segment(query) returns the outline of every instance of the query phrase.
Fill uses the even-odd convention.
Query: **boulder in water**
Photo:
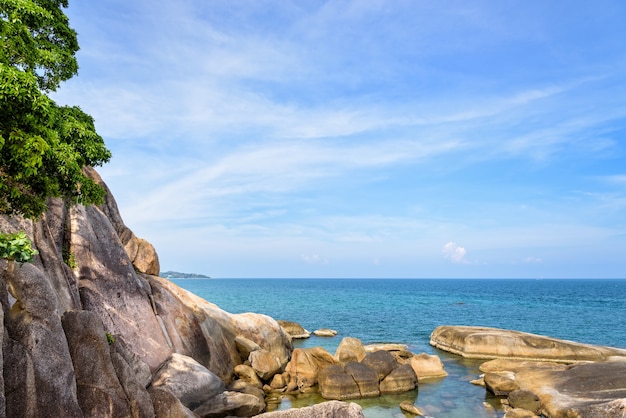
[[[603,361],[607,360],[614,356],[626,357],[626,350],[609,347],[597,346],[585,344],[517,331],[483,327],[463,326],[439,326],[431,333],[430,344],[435,347],[468,358],[507,358],[570,363],[574,362]]]

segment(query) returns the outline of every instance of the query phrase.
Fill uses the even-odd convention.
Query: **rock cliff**
[[[221,416],[262,412],[264,405],[254,400],[254,408],[237,402],[249,395],[224,390],[234,377],[233,368],[246,360],[235,343],[235,339],[251,341],[272,355],[279,367],[284,368],[291,356],[291,339],[272,318],[254,313],[233,315],[157,276],[160,269],[158,257],[152,245],[134,234],[123,222],[114,199],[108,190],[103,206],[68,206],[59,200],[50,200],[48,211],[37,221],[0,216],[0,232],[26,231],[39,253],[31,263],[9,269],[6,261],[1,260],[2,283],[0,287],[0,338],[2,345],[0,360],[0,417],[166,417]],[[213,385],[214,390],[195,397],[192,389],[174,382],[184,382],[192,375],[222,381]],[[221,398],[221,411],[211,410],[211,396]],[[106,188],[98,174],[89,168],[88,174]]]

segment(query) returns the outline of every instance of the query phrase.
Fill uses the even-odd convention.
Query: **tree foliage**
[[[46,94],[57,89],[61,83],[75,75],[79,69],[74,55],[78,49],[76,32],[70,27],[62,8],[67,7],[67,0],[0,0],[0,214],[20,214],[34,219],[46,210],[46,202],[49,197],[63,197],[74,203],[101,203],[104,190],[82,172],[85,166],[98,166],[108,161],[111,156],[102,139],[96,132],[93,119],[77,107],[59,106]]]

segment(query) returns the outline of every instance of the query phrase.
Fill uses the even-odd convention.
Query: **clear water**
[[[295,321],[311,331],[320,328],[331,328],[340,332],[336,337],[301,340],[296,345],[302,347],[321,346],[333,353],[344,336],[360,338],[364,344],[380,342],[404,343],[415,353],[425,352],[441,356],[449,377],[421,384],[418,390],[400,395],[357,401],[363,406],[366,417],[404,417],[398,406],[403,400],[411,400],[428,415],[439,418],[476,417],[502,417],[504,413],[498,399],[488,395],[484,389],[468,383],[479,375],[479,361],[470,361],[432,348],[429,344],[429,335],[438,325],[476,325],[518,330],[586,343],[626,348],[626,280],[548,280],[422,279],[416,280],[368,279],[217,279],[196,280],[174,279],[175,283],[232,313],[253,312],[266,314],[274,318]],[[317,395],[311,394],[297,397],[283,397],[275,407],[281,409],[308,405],[322,401]]]

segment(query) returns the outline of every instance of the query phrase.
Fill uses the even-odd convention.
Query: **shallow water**
[[[313,337],[295,343],[301,347],[322,346],[333,354],[343,336],[357,337],[365,344],[380,342],[395,342],[407,344],[414,353],[426,352],[440,356],[449,375],[442,379],[420,383],[418,390],[404,394],[356,401],[364,407],[365,416],[369,418],[405,417],[397,405],[404,400],[411,400],[428,415],[438,418],[478,417],[485,418],[502,417],[504,413],[498,399],[486,393],[485,389],[468,383],[479,375],[479,361],[470,361],[435,349],[429,345],[429,335],[438,325],[477,325],[512,329],[587,343],[626,348],[626,280],[447,280],[298,279],[288,280],[258,279],[219,279],[195,280],[173,279],[177,284],[232,313],[249,312],[264,313],[275,318],[296,321],[308,329],[332,328],[340,333],[334,338]],[[282,409],[309,405],[323,401],[318,395],[309,394],[297,397],[284,397],[276,407]]]

